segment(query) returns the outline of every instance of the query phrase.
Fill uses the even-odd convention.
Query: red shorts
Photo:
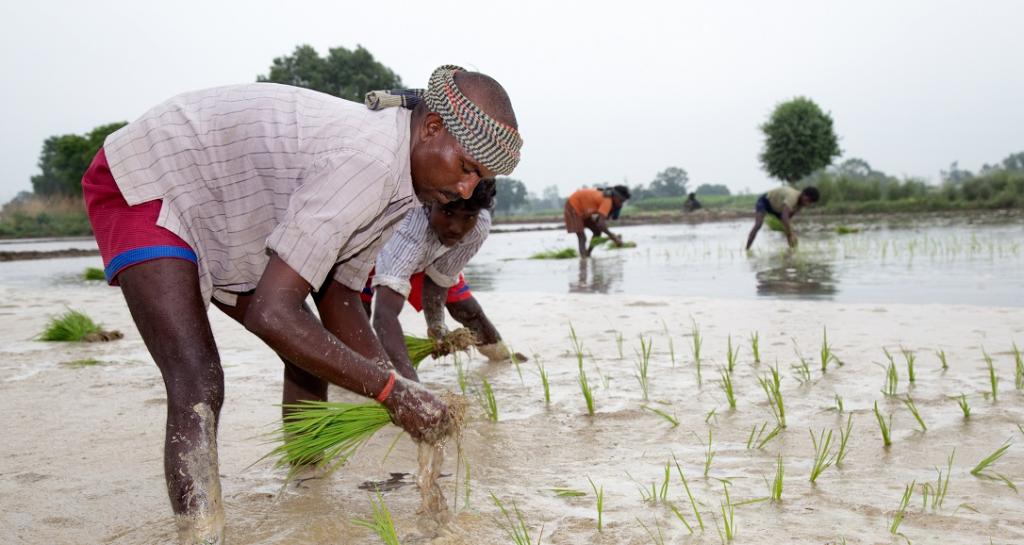
[[[183,259],[196,263],[198,258],[192,248],[174,233],[156,224],[162,204],[161,200],[148,201],[134,206],[129,206],[120,191],[112,175],[102,147],[94,158],[82,179],[83,195],[88,216],[103,260],[105,276],[109,284],[117,285],[117,274],[126,268],[152,259],[165,258]]]
[[[465,301],[473,296],[468,285],[465,281],[463,274],[460,272],[457,283],[448,289],[447,295],[445,303],[450,304]],[[410,278],[411,289],[408,299],[409,302],[417,312],[422,311],[422,292],[425,273],[420,272],[413,274]],[[366,303],[371,303],[374,295],[374,289],[371,284],[375,273],[371,271],[366,284],[361,294],[361,300]]]

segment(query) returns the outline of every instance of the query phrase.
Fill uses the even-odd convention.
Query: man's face
[[[440,117],[434,113],[427,113],[418,125],[413,127],[413,141],[411,149],[411,174],[414,187],[418,197],[422,202],[444,204],[460,198],[469,198],[476,186],[482,178],[493,177],[494,173],[473,159],[444,127]]]
[[[813,205],[814,203],[808,195],[803,195],[803,193],[800,197],[799,201],[802,207],[808,207]]]
[[[467,234],[474,229],[478,219],[479,211],[468,211],[462,208],[451,210],[445,209],[441,204],[434,202],[431,206],[429,219],[431,227],[443,245],[450,247],[454,246]]]

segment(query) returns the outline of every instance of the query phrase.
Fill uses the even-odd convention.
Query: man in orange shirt
[[[579,253],[582,258],[589,257],[593,249],[593,238],[591,244],[588,248],[584,229],[590,229],[594,237],[603,233],[619,247],[622,243],[621,238],[611,232],[607,226],[608,218],[617,219],[624,202],[631,197],[629,190],[625,185],[618,185],[611,188],[585,188],[576,191],[567,199],[564,210],[564,217],[567,232],[576,234],[578,239]]]

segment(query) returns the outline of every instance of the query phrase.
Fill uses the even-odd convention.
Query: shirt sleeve
[[[409,211],[400,223],[398,229],[376,257],[376,268],[372,282],[372,286],[385,286],[407,298],[411,290],[410,277],[419,270],[423,264],[427,247],[426,239],[429,229],[429,222],[422,209],[417,207]]]
[[[314,164],[314,169],[291,196],[284,219],[271,233],[266,245],[316,290],[320,287],[354,234],[372,225],[388,201],[384,195],[391,172],[386,165],[364,153],[353,150],[344,150]]]
[[[607,218],[610,214],[613,204],[612,198],[607,197],[602,197],[601,202],[598,208],[598,213]]]
[[[443,287],[452,287],[458,282],[458,276],[472,257],[477,253],[489,234],[491,220],[489,212],[485,210],[479,214],[474,230],[453,248],[427,266],[425,273],[437,285]]]

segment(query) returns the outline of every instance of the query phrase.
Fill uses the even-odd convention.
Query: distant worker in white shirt
[[[494,179],[484,179],[478,184],[471,197],[442,204],[437,202],[410,210],[400,224],[394,236],[380,252],[362,295],[362,300],[368,314],[375,294],[377,300],[373,313],[373,326],[396,370],[407,378],[418,380],[418,376],[409,359],[404,342],[404,333],[398,317],[407,299],[417,312],[424,312],[430,338],[441,338],[447,331],[444,319],[444,308],[458,321],[475,334],[478,351],[492,361],[509,361],[512,356],[523,362],[526,358],[520,354],[512,354],[470,290],[462,273],[463,268],[478,251],[489,234],[491,219],[489,209],[493,207],[496,188]]]
[[[817,188],[810,186],[800,190],[787,186],[782,186],[771,190],[759,197],[755,209],[755,223],[749,234],[746,249],[750,249],[762,225],[767,214],[771,214],[780,220],[790,248],[795,248],[797,244],[797,237],[791,225],[791,218],[802,209],[818,202],[820,198],[820,194]]]

